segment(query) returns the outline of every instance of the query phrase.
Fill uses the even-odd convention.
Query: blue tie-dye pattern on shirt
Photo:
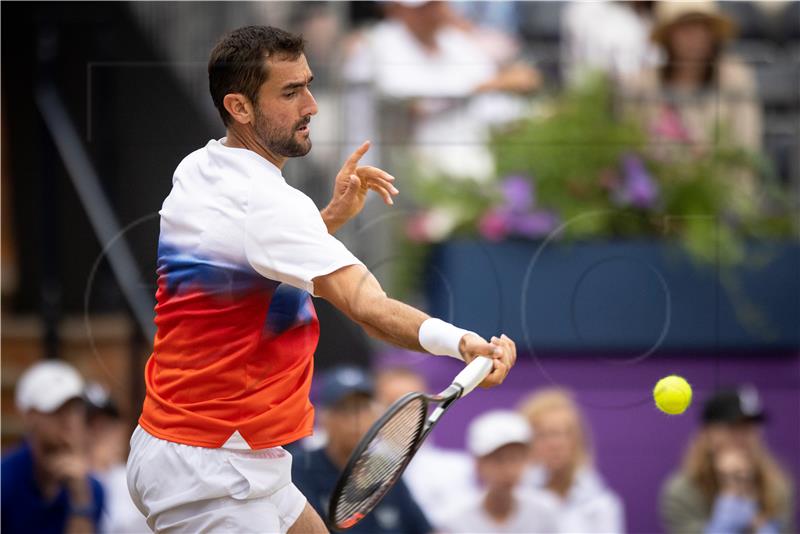
[[[308,292],[264,277],[253,270],[241,269],[216,263],[181,252],[176,247],[159,242],[158,253],[158,275],[164,277],[165,289],[171,294],[199,290],[208,295],[223,299],[257,291],[265,291],[265,298],[271,297],[270,304],[263,328],[271,335],[278,335],[291,328],[311,323],[314,317],[311,299]]]
[[[278,286],[279,282],[264,278],[253,270],[241,269],[184,253],[175,247],[159,242],[158,253],[158,275],[164,277],[165,289],[173,295],[184,291],[200,290],[207,295],[223,297],[256,291],[267,291],[271,293]]]
[[[272,334],[279,334],[293,327],[310,323],[313,319],[311,301],[309,293],[282,282],[274,292],[270,305],[264,327]]]

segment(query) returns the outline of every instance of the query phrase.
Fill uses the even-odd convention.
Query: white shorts
[[[285,533],[295,522],[305,507],[306,499],[291,481],[291,455],[281,447],[256,450],[193,447],[156,438],[137,425],[130,442],[131,449],[127,465],[127,483],[133,502],[146,518],[149,527],[157,532],[234,532]]]

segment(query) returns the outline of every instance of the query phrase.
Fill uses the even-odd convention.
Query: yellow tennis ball
[[[662,411],[668,414],[673,415],[681,414],[687,409],[691,402],[692,396],[692,389],[688,382],[682,377],[675,375],[670,375],[658,381],[653,391],[654,400],[658,408]]]

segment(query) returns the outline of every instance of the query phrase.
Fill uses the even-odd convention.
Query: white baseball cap
[[[18,409],[22,412],[33,410],[45,413],[51,413],[57,410],[69,400],[82,397],[84,390],[84,382],[81,376],[74,367],[62,361],[45,361],[33,365],[25,371],[19,380],[16,389],[15,401]]]
[[[508,410],[494,410],[482,414],[471,422],[467,434],[467,447],[472,454],[477,457],[485,456],[506,445],[515,443],[528,444],[532,438],[532,431],[526,419],[518,413]]]

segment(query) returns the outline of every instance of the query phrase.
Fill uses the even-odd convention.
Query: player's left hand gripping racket
[[[451,385],[435,396],[416,392],[407,394],[392,404],[387,411],[370,429],[361,440],[351,456],[333,492],[329,506],[328,525],[335,530],[344,530],[353,526],[366,516],[381,500],[399,479],[408,464],[435,424],[456,400],[471,392],[492,371],[493,363],[490,358],[477,357],[456,376]],[[429,406],[437,405],[429,417]]]

